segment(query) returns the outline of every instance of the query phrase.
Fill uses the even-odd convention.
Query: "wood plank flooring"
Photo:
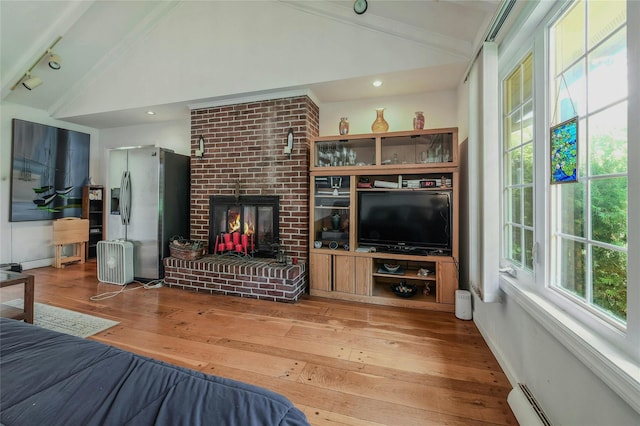
[[[101,283],[97,280],[95,261],[59,269],[49,267],[24,271],[37,277],[35,301],[119,321],[119,325],[91,337],[95,340],[171,363],[265,387],[287,396],[306,414],[312,425],[518,425],[505,399],[511,387],[473,322],[457,320],[453,314],[328,300],[307,296],[295,304],[289,304],[206,294],[169,288],[128,290],[115,297],[91,302],[90,297],[106,292],[121,290],[120,286]],[[22,297],[22,287],[2,289],[1,301]]]

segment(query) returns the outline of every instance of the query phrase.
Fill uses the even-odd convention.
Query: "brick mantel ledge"
[[[282,265],[271,259],[246,258],[224,255],[209,255],[194,261],[183,260],[172,257],[165,258],[165,284],[169,286],[212,293],[291,303],[297,301],[305,291],[307,286],[305,265]]]

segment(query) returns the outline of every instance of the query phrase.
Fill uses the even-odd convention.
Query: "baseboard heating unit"
[[[518,385],[512,389],[507,398],[509,406],[510,406],[516,418],[521,425],[534,426],[552,426],[552,424],[529,389],[525,384],[518,383]]]
[[[131,242],[122,240],[114,240],[112,241],[99,241],[97,244],[97,261],[98,271],[97,273],[99,282],[121,285],[125,285],[133,281],[134,272],[133,261],[133,245]]]

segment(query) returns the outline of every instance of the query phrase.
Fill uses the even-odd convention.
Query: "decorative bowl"
[[[391,285],[392,290],[395,295],[400,297],[407,298],[414,296],[417,292],[417,286],[412,284],[407,284],[403,281],[398,284]]]
[[[386,263],[385,262],[384,267],[388,272],[396,272],[400,267],[400,265],[398,264],[388,264]]]

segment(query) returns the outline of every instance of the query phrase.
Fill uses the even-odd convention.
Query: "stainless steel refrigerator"
[[[140,279],[159,279],[164,277],[163,259],[169,256],[169,241],[172,236],[181,236],[189,239],[190,201],[190,158],[166,149],[154,147],[112,149],[109,154],[109,186],[107,232],[108,240],[124,239],[133,243],[134,269],[134,277]]]

